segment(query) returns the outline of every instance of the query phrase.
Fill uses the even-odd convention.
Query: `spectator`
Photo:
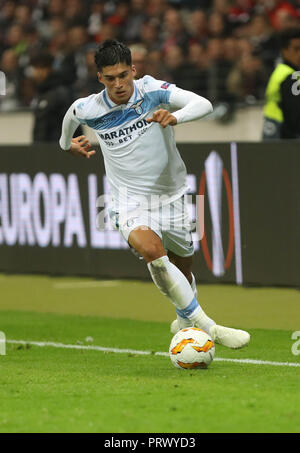
[[[198,79],[199,77],[196,67],[191,63],[187,62],[182,51],[181,47],[177,46],[173,46],[168,49],[165,56],[166,69],[169,73],[169,77],[168,79],[177,85],[181,88],[185,89],[189,86],[192,91],[198,91],[198,87],[199,83]]]
[[[4,41],[4,45],[6,49],[10,48],[13,49],[17,56],[21,56],[21,55],[26,53],[27,49],[27,45],[26,40],[24,34],[24,30],[22,26],[18,24],[14,23],[7,31]]]
[[[131,0],[130,7],[123,35],[123,39],[127,42],[131,42],[131,43],[139,41],[141,36],[141,29],[143,24],[147,18],[145,10],[146,6],[146,0]]]
[[[105,40],[110,39],[116,39],[117,37],[117,27],[114,25],[110,23],[104,23],[101,28],[99,33],[95,36],[95,42],[99,43]]]
[[[22,5],[22,3],[18,5],[17,4],[14,14],[15,19],[15,23],[19,24],[24,27],[26,27],[32,25],[32,18],[31,20],[32,12],[30,6],[24,3]]]
[[[222,16],[226,18],[229,16],[230,12],[230,0],[214,0],[213,3],[213,10],[217,13],[221,14]]]
[[[294,73],[300,69],[300,27],[294,29],[290,29],[282,33],[280,45],[282,57],[283,61],[277,65],[270,78],[266,90],[266,100],[264,110],[263,140],[276,139],[300,139],[300,111],[299,80]]]
[[[194,77],[194,91],[198,94],[202,96],[207,98],[209,96],[208,91],[208,79],[209,75],[208,70],[208,64],[207,53],[204,45],[198,43],[194,43],[189,47],[188,62],[192,65]]]
[[[276,28],[280,31],[288,30],[288,29],[296,27],[299,25],[299,16],[296,15],[292,13],[288,10],[282,9],[283,10],[279,10],[276,16]]]
[[[232,36],[230,36],[223,40],[224,52],[224,57],[226,61],[231,63],[233,66],[239,58],[240,56],[239,44],[239,40]]]
[[[213,38],[208,41],[207,50],[207,54],[209,63],[208,70],[208,98],[213,102],[221,102],[228,101],[232,100],[227,91],[226,81],[228,77],[229,73],[232,68],[232,62],[225,59],[224,52],[224,41],[220,38]]]
[[[87,97],[92,93],[96,93],[101,91],[104,89],[104,85],[100,84],[96,75],[97,71],[95,64],[94,57],[96,45],[91,45],[86,49],[85,59],[85,63],[86,73],[79,79],[75,82],[74,86],[75,98]]]
[[[230,95],[232,95],[235,101],[252,103],[263,98],[265,86],[267,79],[267,74],[260,57],[250,54],[251,55],[244,54],[231,71],[228,76],[227,83],[227,90]]]
[[[86,74],[85,61],[85,57],[86,47],[88,43],[88,37],[87,32],[85,27],[81,25],[77,25],[72,27],[68,30],[68,50],[66,54],[61,63],[61,72],[64,78],[64,84],[73,84],[79,79]]]
[[[204,45],[199,43],[193,43],[189,46],[188,61],[188,62],[192,64],[194,66],[207,69],[208,65],[208,62],[206,50]]]
[[[66,3],[64,10],[64,17],[66,21],[67,26],[74,27],[77,25],[81,25],[85,27],[87,26],[88,22],[88,18],[87,11],[82,0],[67,0]]]
[[[178,46],[184,54],[187,71],[182,67],[184,83],[189,83],[188,89],[194,89],[197,77],[201,82],[196,89],[198,93],[210,92],[210,100],[225,99],[230,102],[231,96],[226,90],[226,80],[233,67],[235,71],[245,68],[245,59],[239,66],[237,59],[243,59],[245,53],[250,55],[254,67],[253,52],[261,61],[262,67],[271,73],[279,54],[279,47],[276,35],[277,31],[287,30],[299,24],[300,0],[26,0],[0,0],[0,59],[5,50],[13,50],[17,57],[18,65],[21,69],[20,85],[18,91],[20,105],[29,103],[32,96],[32,83],[28,77],[22,76],[22,72],[27,73],[31,56],[41,49],[47,48],[54,57],[54,68],[60,70],[64,78],[64,83],[71,86],[75,83],[78,90],[89,77],[90,67],[90,45],[108,39],[118,38],[130,45],[138,43],[147,49],[146,68],[141,69],[140,74],[146,71],[159,79],[167,78],[166,67],[164,59],[170,50],[168,61],[170,65],[170,55],[174,55],[176,65],[179,59]],[[89,80],[86,86],[93,86],[94,80]]]
[[[16,5],[14,1],[5,1],[4,4],[1,4],[0,15],[0,39],[2,34],[2,38],[3,40],[3,35],[8,28],[12,25],[14,21]]]
[[[233,25],[231,26],[236,27],[248,23],[254,11],[255,2],[252,0],[235,0],[229,11],[228,21]]]
[[[297,26],[297,21],[298,23],[300,17],[299,13],[295,7],[288,1],[274,0],[270,3],[273,7],[266,8],[272,25],[275,30],[281,30],[295,26]],[[286,24],[289,20],[291,21],[287,27]]]
[[[64,17],[65,7],[64,2],[61,0],[49,0],[47,10],[47,14],[48,18],[50,17],[57,16]]]
[[[44,48],[46,44],[44,39],[40,36],[36,28],[32,25],[29,25],[24,28],[23,37],[24,35],[24,40],[26,47],[26,51],[19,54],[19,66],[25,71],[29,64],[31,56]]]
[[[53,67],[56,70],[62,71],[62,67],[65,61],[66,56],[68,53],[68,31],[66,30],[59,30],[61,31],[57,31],[50,41],[49,40],[48,49],[49,51],[53,57],[54,58]]]
[[[162,45],[162,49],[166,54],[169,48],[175,46],[180,46],[184,50],[186,50],[188,45],[188,35],[185,29],[183,21],[178,11],[170,8],[166,12],[164,16],[163,28],[164,34],[164,39]]]
[[[136,80],[137,79],[144,77],[147,73],[146,56],[147,58],[147,50],[143,45],[139,44],[137,45],[133,45],[130,47],[132,59],[132,63],[135,67],[137,72],[136,76]]]
[[[10,111],[15,109],[20,106],[19,86],[20,82],[20,72],[18,64],[18,59],[15,53],[12,49],[8,49],[3,52],[0,63],[0,69],[4,72],[6,80],[6,95],[0,98],[0,111]]]
[[[246,38],[240,38],[238,39],[237,40],[237,53],[239,56],[240,59],[243,55],[252,55],[250,54],[254,53],[254,47],[250,40]]]
[[[159,31],[159,28],[154,20],[147,20],[147,21],[143,23],[141,30],[141,44],[143,44],[149,52],[153,50],[156,50],[161,48],[161,43]]]
[[[64,19],[59,16],[54,16],[50,18],[48,23],[49,25],[47,37],[49,39],[53,38],[58,34],[64,31],[66,31],[66,27]]]
[[[267,16],[263,14],[257,15],[252,18],[249,29],[249,41],[253,46],[257,54],[261,57],[264,64],[269,73],[273,70],[275,61],[279,52],[278,40],[276,35]]]
[[[107,23],[112,25],[117,28],[118,28],[119,32],[118,34],[121,38],[122,36],[123,30],[125,25],[128,13],[128,3],[124,0],[117,3],[114,13],[108,17],[106,21]]]
[[[208,33],[210,38],[224,38],[227,34],[226,25],[225,21],[223,17],[220,13],[212,12],[214,13],[211,13],[208,19]]]
[[[88,24],[88,31],[89,35],[93,36],[93,37],[99,33],[104,22],[104,14],[105,6],[103,1],[101,0],[93,0],[91,6],[91,14],[89,15]]]
[[[165,0],[148,0],[147,2],[146,9],[146,13],[148,17],[154,19],[158,25],[159,24],[163,21],[164,12],[165,13],[168,7],[167,1]]]
[[[208,35],[207,24],[207,15],[204,11],[200,10],[196,10],[191,14],[189,24],[190,24],[189,28],[189,32],[191,36],[193,42],[197,42],[204,43],[207,39]]]
[[[32,106],[34,114],[34,126],[32,135],[34,142],[58,142],[61,132],[61,126],[62,120],[67,109],[72,101],[70,90],[63,85],[61,77],[53,71],[53,57],[47,53],[40,53],[32,58],[31,63],[33,69],[32,76],[36,85],[36,95],[32,102]]]

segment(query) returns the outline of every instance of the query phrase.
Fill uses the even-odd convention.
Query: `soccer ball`
[[[198,328],[191,327],[182,329],[174,335],[171,341],[169,351],[170,358],[174,366],[178,368],[185,369],[207,368],[214,358],[215,350],[214,342],[208,333]]]

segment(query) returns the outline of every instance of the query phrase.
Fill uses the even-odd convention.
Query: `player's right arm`
[[[88,140],[84,135],[74,138],[73,137],[74,133],[79,125],[82,123],[78,120],[75,115],[75,103],[71,105],[71,106],[66,113],[63,120],[62,127],[62,133],[59,142],[61,148],[66,151],[76,156],[82,157],[89,158],[97,152],[91,149],[91,145]]]
[[[174,126],[177,124],[198,120],[213,112],[213,107],[210,101],[207,99],[190,91],[185,90],[167,82],[157,80],[150,76],[143,77],[144,85],[147,89],[148,95],[152,95],[158,100],[160,105],[165,105],[166,106],[154,112],[151,118],[147,118],[147,123],[155,122],[160,124],[164,128],[169,125]]]

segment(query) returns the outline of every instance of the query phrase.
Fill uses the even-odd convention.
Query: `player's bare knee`
[[[158,244],[148,244],[142,248],[142,255],[147,263],[153,262],[166,254],[162,246]]]

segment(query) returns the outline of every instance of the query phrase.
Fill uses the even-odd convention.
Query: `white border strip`
[[[132,354],[139,355],[146,355],[163,356],[167,357],[170,355],[166,352],[155,352],[138,350],[113,348],[97,346],[89,345],[73,345],[60,343],[50,342],[24,341],[26,340],[7,340],[6,342],[10,344],[17,344],[26,346],[26,345],[42,347],[51,347],[64,349],[83,350],[92,350],[101,352],[122,353]],[[227,362],[247,364],[262,365],[278,366],[293,367],[300,367],[300,363],[288,362],[279,362],[267,361],[251,359],[243,359],[221,358],[216,357],[213,361]]]
[[[237,148],[237,143],[231,143],[231,160],[232,182],[233,198],[234,220],[235,249],[236,276],[236,283],[242,286],[243,282],[242,262],[241,241],[240,213],[239,204],[239,188],[238,171]]]

